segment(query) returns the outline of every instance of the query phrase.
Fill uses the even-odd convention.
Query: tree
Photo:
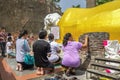
[[[76,5],[72,5],[73,8],[80,8],[80,4]]]
[[[106,3],[107,2],[114,1],[112,0],[96,0],[96,5],[100,5]]]

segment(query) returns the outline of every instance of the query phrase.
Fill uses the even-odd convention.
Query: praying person
[[[45,73],[45,68],[49,68],[50,70],[49,69],[50,72],[54,70],[54,65],[47,59],[49,58],[47,58],[51,51],[50,46],[50,45],[47,41],[47,31],[45,30],[41,30],[39,33],[39,40],[35,41],[35,43],[33,45],[33,50],[35,62],[35,66],[37,67],[37,73],[36,71],[37,75],[44,75]]]
[[[68,77],[69,76],[75,74],[75,70],[74,69],[80,66],[80,61],[79,50],[83,47],[87,47],[88,36],[85,37],[85,43],[83,44],[79,42],[74,41],[71,33],[66,33],[64,36],[63,40],[63,44],[62,48],[64,56],[63,54],[62,65],[62,66],[66,68],[65,73]]]

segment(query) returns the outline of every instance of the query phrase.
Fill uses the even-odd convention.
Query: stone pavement
[[[81,71],[77,70],[77,75],[68,77],[67,76],[66,77],[64,73],[62,76],[62,77],[66,78],[68,80],[74,77],[79,78],[76,80],[87,80],[85,75],[84,71]],[[56,74],[51,74],[41,77],[30,79],[28,80],[43,80],[48,78],[52,78],[56,76],[57,72]]]
[[[33,74],[35,74],[35,69],[27,70],[23,70],[25,71],[21,72],[15,70],[16,68],[15,69],[17,62],[16,64],[15,58],[13,59],[6,59],[8,58],[5,59],[7,63],[11,68],[16,75],[17,76],[23,76]],[[77,69],[76,73],[78,73],[74,76],[66,77],[64,73],[63,76],[64,77],[68,79],[72,77],[76,77],[80,80],[89,80],[85,78],[87,77],[86,76],[85,71],[80,71],[82,70]],[[40,76],[34,77],[28,80],[44,80],[46,78],[54,77],[55,75],[60,73],[62,71],[58,72],[57,72],[49,74],[43,75],[45,76]],[[56,68],[61,68],[60,64],[59,66],[56,66]]]
[[[81,71],[79,67],[76,71],[76,75],[75,76],[71,76],[69,77],[65,76],[65,75],[62,70],[62,67],[59,65],[54,67],[57,69],[58,69],[60,70],[56,70],[55,73],[47,74],[43,76],[44,75],[38,76],[36,74],[36,69],[26,70],[25,70],[22,72],[17,71],[15,70],[16,68],[16,63],[17,65],[15,58],[9,58],[11,59],[5,58],[4,57],[4,62],[6,62],[8,68],[8,66],[9,66],[13,73],[16,79],[16,75],[17,77],[18,78],[22,78],[20,80],[22,79],[23,80],[23,78],[26,77],[32,76],[32,78],[25,78],[24,80],[45,80],[43,79],[48,78],[56,76],[56,74],[58,74],[62,72],[63,77],[67,78],[68,80],[73,77],[76,77],[80,80],[89,80],[85,78],[87,77],[86,76],[85,71]],[[63,57],[63,54],[62,52],[58,55],[62,57]],[[82,69],[83,68],[86,66],[82,65]],[[89,61],[87,61],[87,64],[89,64]],[[61,71],[60,69],[61,67]],[[16,80],[18,80],[17,78]],[[86,65],[86,62],[85,63]]]

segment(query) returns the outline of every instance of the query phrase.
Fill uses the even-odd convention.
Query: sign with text
[[[57,27],[51,27],[51,33],[55,34],[54,35],[54,39],[59,39],[60,37],[59,33],[60,33],[59,29],[60,31],[59,27],[55,26]]]

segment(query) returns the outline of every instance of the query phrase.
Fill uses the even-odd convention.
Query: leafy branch
[[[96,5],[100,5],[106,3],[107,2],[114,1],[112,0],[96,0]]]

